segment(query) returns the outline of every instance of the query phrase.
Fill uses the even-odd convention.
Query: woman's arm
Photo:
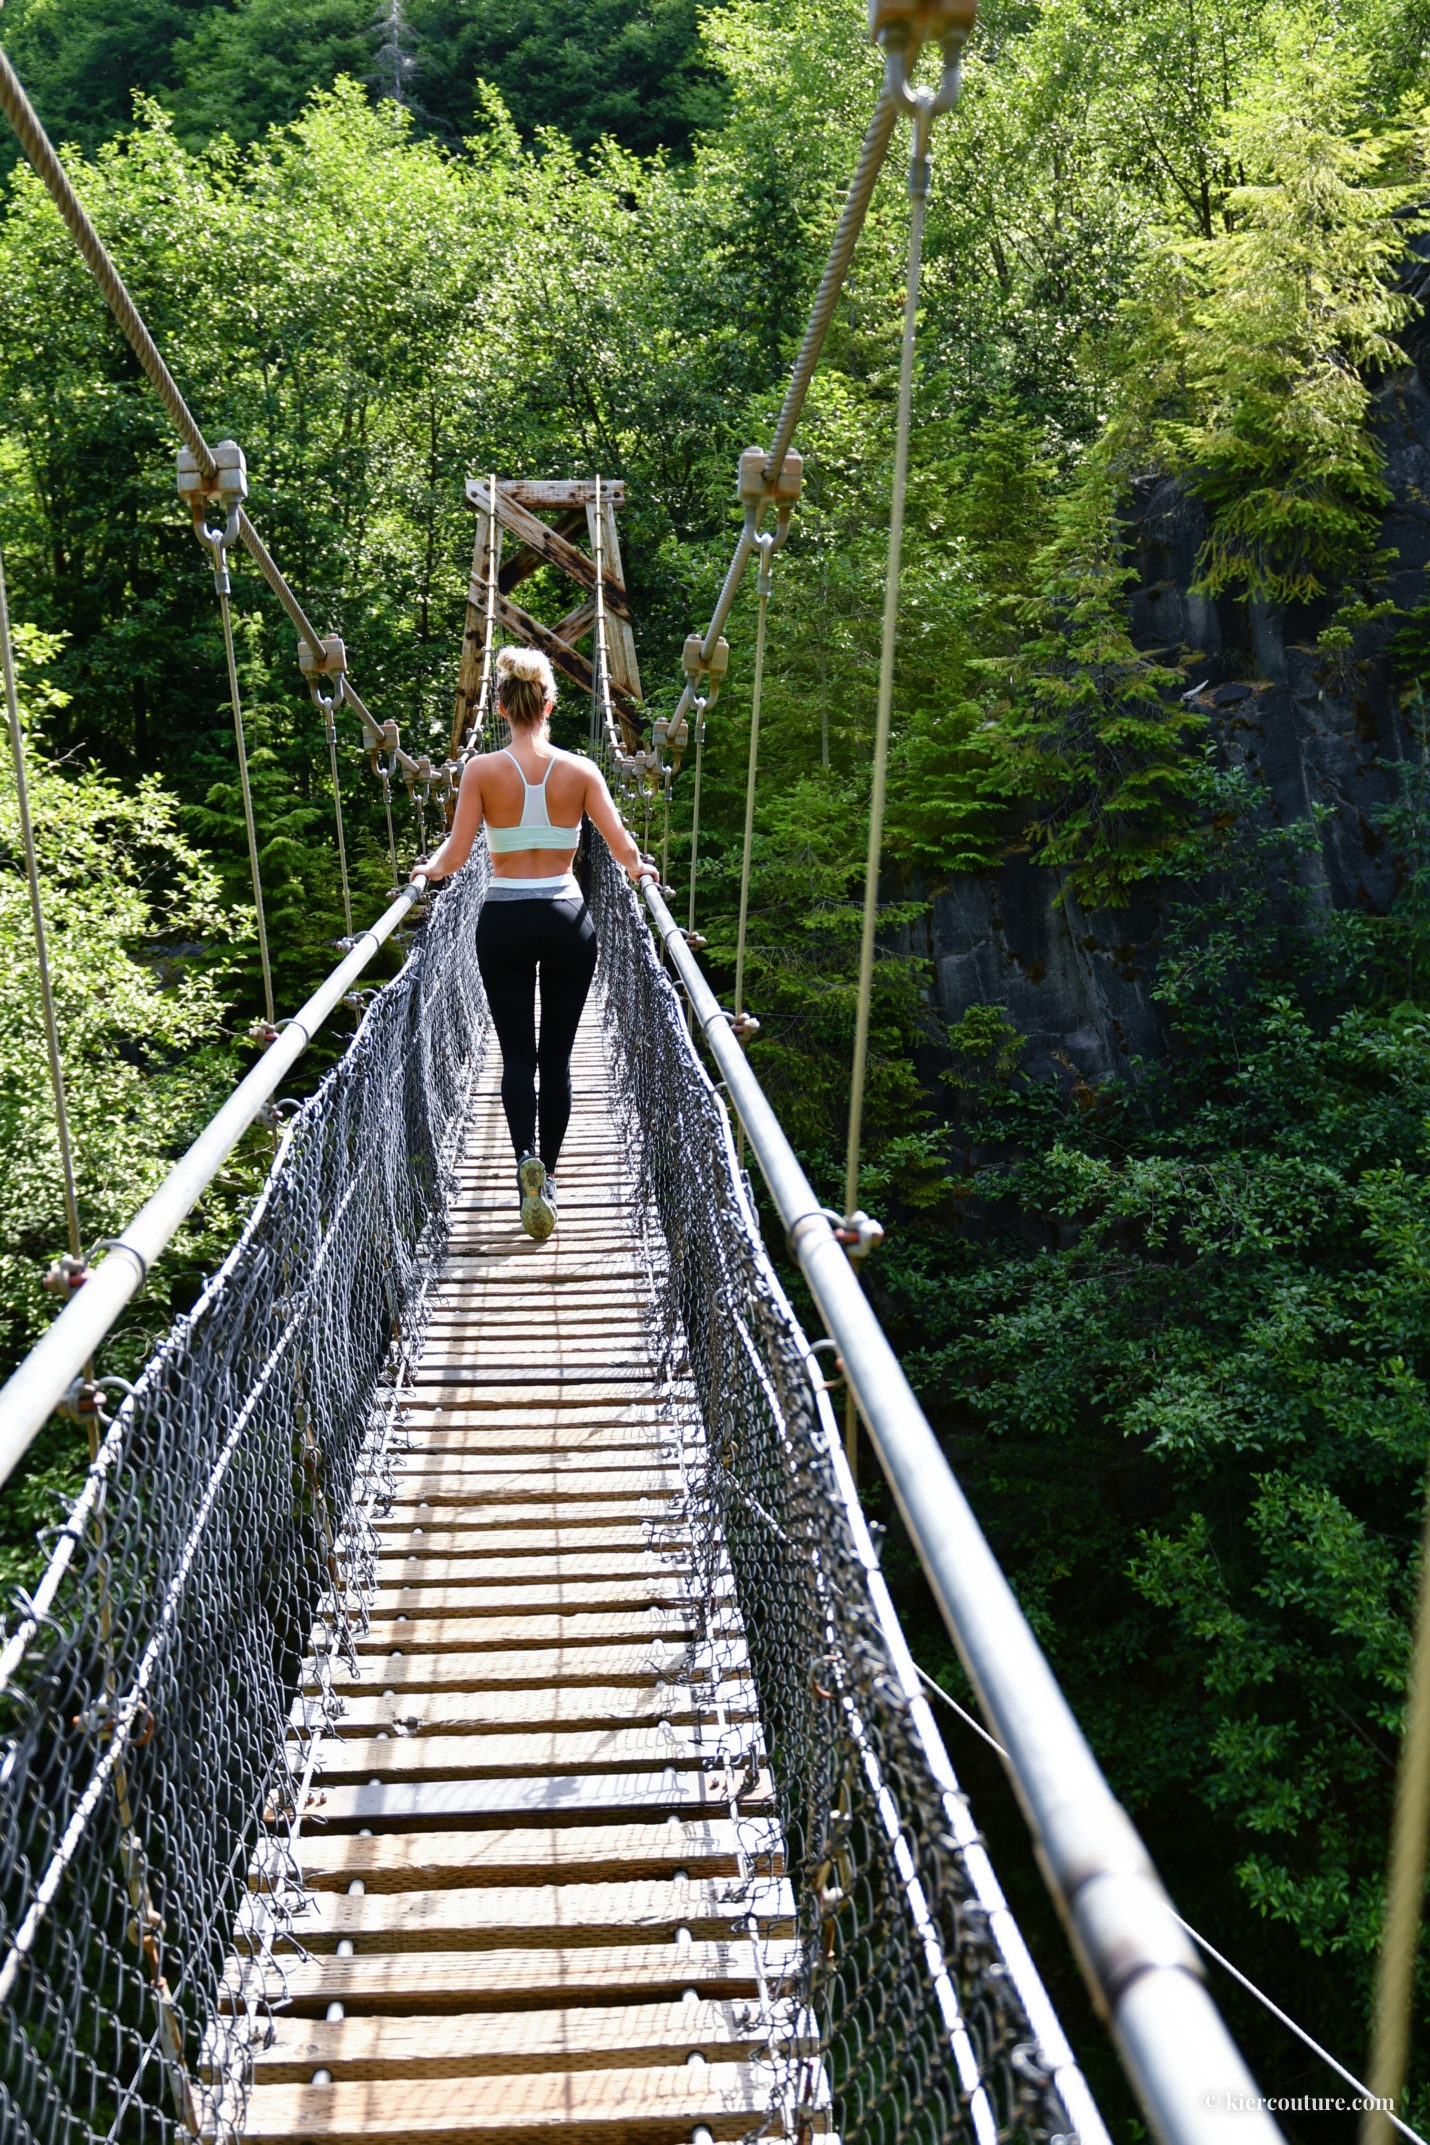
[[[419,860],[409,877],[415,878],[420,874],[432,881],[441,880],[460,869],[468,860],[476,835],[483,823],[478,761],[469,761],[462,774],[452,828],[444,841],[428,860]]]
[[[643,858],[635,841],[621,820],[601,772],[594,764],[588,762],[588,775],[584,809],[605,840],[614,857],[636,883],[644,876],[659,878],[655,866]]]

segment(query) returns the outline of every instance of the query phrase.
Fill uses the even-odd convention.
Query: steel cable
[[[35,943],[40,996],[53,1099],[70,1254],[78,1262],[83,1251],[69,1121],[33,827],[30,813],[23,733],[18,701],[3,554],[0,550],[0,658],[14,772],[18,813]]]
[[[743,993],[757,774],[758,748],[766,642],[768,604],[771,591],[772,557],[777,539],[768,532],[757,539],[762,554],[757,585],[758,609],[747,770],[746,799],[739,901],[734,995],[736,1020],[744,1011]]]
[[[887,151],[890,138],[901,106],[899,97],[886,82],[872,115],[776,425],[775,440],[765,466],[766,482],[773,482],[781,468],[802,410]],[[702,660],[709,662],[740,585],[757,530],[746,522],[727,570],[701,647]],[[676,720],[694,703],[694,688],[687,682],[672,720]]]
[[[875,734],[856,1007],[856,1027],[851,1076],[845,1194],[845,1220],[851,1224],[858,1208],[862,1122],[867,1070],[873,970],[897,632],[901,555],[906,496],[917,316],[929,174],[928,143],[937,100],[922,95],[915,102],[909,188],[911,203],[908,269],[904,311]]]
[[[256,920],[267,1021],[272,1026],[276,1016],[259,853],[248,760],[226,572],[219,545],[213,545],[216,577],[223,576],[217,590],[230,692]]]

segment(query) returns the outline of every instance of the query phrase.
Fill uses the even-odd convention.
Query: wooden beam
[[[629,609],[624,606],[614,612],[608,623],[608,647],[613,702],[619,704],[621,696],[637,702],[643,697]],[[606,580],[613,574],[624,589],[624,576],[613,502],[608,497],[603,483],[602,492],[601,534]],[[596,537],[596,512],[593,498],[586,511],[591,543],[594,551]]]
[[[596,586],[595,560],[507,495],[503,487],[498,484],[496,508],[498,521],[543,561],[559,568],[592,594]],[[608,564],[605,579],[605,597],[608,608],[617,616],[629,620],[630,613],[622,579]],[[467,499],[481,517],[488,511],[488,486],[484,479],[469,479],[466,488]]]
[[[498,613],[504,625],[522,640],[546,653],[556,669],[589,695],[592,688],[592,669],[588,660],[539,621],[500,594],[497,600]],[[638,719],[629,696],[612,687],[612,697],[620,711],[634,721]]]
[[[471,583],[469,587],[450,750],[454,760],[466,748],[474,716],[480,685],[485,628],[488,549],[492,526],[489,514],[478,514]],[[499,523],[495,531],[495,547],[499,586],[502,533]],[[455,802],[449,801],[448,823]]]
[[[558,636],[569,644],[574,644],[592,632],[596,617],[596,608],[594,600],[589,600],[560,621],[554,629]]]
[[[503,480],[498,481],[498,490],[521,505],[538,510],[583,507],[595,498],[595,480]],[[602,492],[617,508],[625,504],[625,481],[602,479]]]

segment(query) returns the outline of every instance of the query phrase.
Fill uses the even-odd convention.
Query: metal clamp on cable
[[[746,1045],[760,1030],[761,1023],[754,1015],[746,1010],[735,1012],[728,1009],[720,1008],[717,1017],[729,1024],[732,1033],[742,1045]]]
[[[102,1388],[94,1381],[78,1377],[68,1388],[62,1398],[56,1405],[55,1413],[68,1420],[83,1423],[93,1420],[100,1412],[103,1400]]]
[[[225,598],[232,592],[227,565],[228,554],[239,541],[239,512],[248,494],[246,462],[242,449],[233,440],[223,440],[213,450],[215,467],[211,478],[204,475],[191,449],[181,448],[176,457],[176,483],[179,497],[189,505],[195,536],[209,553],[217,593]],[[217,498],[226,516],[222,530],[209,528],[204,511],[209,501]]]
[[[70,1298],[88,1279],[89,1265],[87,1255],[64,1253],[47,1269],[41,1284],[46,1291],[61,1297]]]
[[[736,491],[745,513],[747,535],[754,540],[759,517],[772,504],[776,511],[777,522],[773,540],[774,548],[781,548],[788,537],[793,509],[802,493],[802,455],[787,449],[777,472],[770,468],[770,458],[763,448],[751,447],[740,453]]]
[[[723,635],[718,637],[711,652],[706,657],[702,635],[692,634],[685,639],[682,656],[682,664],[692,696],[699,687],[703,693],[704,706],[701,715],[714,705],[728,671],[730,651],[728,641]]]
[[[325,676],[342,677],[347,669],[345,643],[339,635],[326,635],[322,637],[323,658],[320,662],[306,641],[300,638],[297,644],[300,670],[316,696],[316,687],[311,683],[316,677]]]
[[[960,94],[963,51],[976,23],[976,0],[869,0],[870,38],[886,52],[885,92],[915,116],[915,134],[909,178],[909,194],[920,201],[926,197],[929,183],[928,136],[933,118],[952,110]],[[938,43],[943,57],[943,75],[938,91],[913,89],[908,75],[923,44]]]
[[[839,1222],[835,1228],[836,1238],[845,1248],[851,1261],[859,1262],[884,1240],[885,1232],[881,1224],[862,1210],[857,1210],[845,1220]]]

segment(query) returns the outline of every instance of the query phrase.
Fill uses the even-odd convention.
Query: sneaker
[[[544,1242],[552,1233],[557,1219],[554,1189],[538,1156],[528,1153],[518,1164],[518,1186],[521,1197],[520,1218],[525,1232],[537,1242]]]

